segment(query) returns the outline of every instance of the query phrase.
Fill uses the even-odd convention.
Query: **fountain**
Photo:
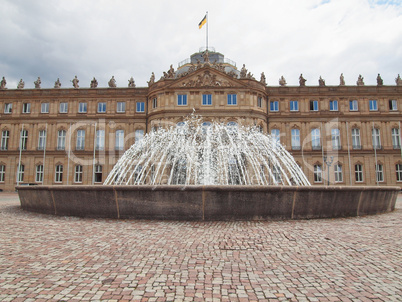
[[[246,127],[232,122],[225,124],[208,122],[194,115],[173,127],[150,132],[140,141],[131,146],[115,165],[102,186],[17,186],[21,204],[23,209],[47,214],[128,219],[201,220],[247,220],[302,219],[356,216],[394,211],[399,187],[323,186],[312,186],[294,159],[276,139],[260,132],[257,127]]]

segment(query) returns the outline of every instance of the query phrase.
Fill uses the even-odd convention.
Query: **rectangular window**
[[[186,106],[187,104],[187,95],[185,94],[178,94],[177,99],[177,105],[180,106]]]
[[[376,149],[381,149],[381,142],[380,133],[380,129],[376,128],[373,128],[372,131],[372,138],[373,148]]]
[[[298,101],[296,100],[292,101],[290,101],[290,111],[295,112],[299,111]]]
[[[1,146],[1,150],[8,150],[8,146],[9,140],[10,131],[8,130],[3,130],[2,133]]]
[[[330,111],[338,111],[338,101],[336,100],[331,100],[330,103]]]
[[[343,176],[342,169],[342,165],[338,164],[337,164],[335,165],[334,165],[335,181],[336,182],[343,182]]]
[[[44,150],[46,146],[46,130],[40,130],[39,132],[38,149],[39,150]]]
[[[60,103],[59,112],[62,113],[68,113],[68,103],[64,102],[62,103]]]
[[[396,164],[396,179],[398,182],[402,182],[402,164]]]
[[[35,181],[38,182],[42,183],[43,181],[43,177],[44,169],[43,165],[37,165],[36,168],[36,172]]]
[[[80,102],[79,105],[78,113],[86,113],[87,111],[87,103],[85,102]]]
[[[358,111],[358,101],[356,100],[350,100],[349,103],[350,111]]]
[[[41,103],[41,113],[49,113],[49,103]]]
[[[153,106],[151,107],[156,108],[157,108],[158,104],[157,106],[157,98],[153,98]]]
[[[57,146],[57,150],[65,150],[66,131],[64,130],[60,130],[58,131]]]
[[[202,97],[202,105],[212,105],[212,95],[210,94],[203,94]]]
[[[300,144],[300,130],[298,129],[292,129],[291,132],[291,142],[292,150],[299,150],[301,149]]]
[[[227,105],[237,105],[237,94],[228,94],[227,97]]]
[[[12,103],[5,103],[4,108],[4,112],[5,114],[9,114],[12,113]]]
[[[82,183],[83,167],[84,166],[78,165],[74,167],[76,168],[75,169],[74,182],[77,183]]]
[[[392,137],[393,149],[401,149],[400,135],[399,128],[392,128],[392,133],[391,131]]]
[[[56,165],[55,172],[55,182],[60,183],[62,182],[63,176],[63,165]]]
[[[362,165],[360,164],[356,164],[355,167],[355,181],[358,182],[363,182],[363,172]]]
[[[332,140],[332,149],[335,150],[340,150],[341,148],[340,133],[339,129],[336,128],[331,130]]]
[[[258,97],[257,100],[257,105],[260,109],[262,106],[262,97]]]
[[[117,110],[116,108],[117,113],[124,113],[126,109],[125,110],[126,104],[125,102],[117,102]]]
[[[276,147],[280,142],[280,130],[278,129],[271,129],[271,136],[273,143],[274,147]]]
[[[76,150],[84,150],[85,146],[85,130],[78,130],[77,133]]]
[[[136,112],[141,112],[141,113],[145,111],[145,103],[143,102],[137,102],[136,105]]]
[[[116,150],[124,150],[124,130],[116,130],[115,147]]]
[[[362,149],[361,148],[360,131],[361,130],[357,128],[353,128],[352,131],[352,148],[356,150]]]
[[[4,182],[5,180],[5,165],[0,165],[0,182]]]
[[[369,100],[369,110],[372,111],[378,111],[378,109],[377,100]]]
[[[18,169],[17,178],[18,182],[23,182],[24,180],[24,173],[25,167],[22,163],[21,165],[18,165]]]
[[[322,183],[322,166],[320,165],[314,165],[314,182],[317,183]]]
[[[23,103],[22,112],[23,113],[30,113],[31,104],[29,103]]]
[[[97,111],[99,113],[105,113],[106,111],[106,103],[104,102],[100,102],[99,104],[98,102]]]
[[[310,100],[310,111],[318,111],[318,101],[316,100]]]
[[[392,111],[396,111],[398,110],[397,105],[397,100],[389,100],[389,110]]]
[[[315,150],[321,150],[321,144],[320,133],[320,129],[316,128],[315,128],[313,129],[312,129],[311,133],[312,145],[312,149]]]
[[[101,129],[100,129],[96,131],[96,147],[95,145],[96,150],[104,150],[105,132],[105,130]]]
[[[136,129],[138,130],[135,130],[135,143],[138,143],[142,141],[144,134],[144,130],[140,129]]]
[[[277,101],[270,101],[270,111],[273,112],[278,112],[279,110],[279,102]]]
[[[28,132],[27,130],[21,130],[20,144],[21,150],[26,150],[27,148]]]
[[[383,182],[384,180],[383,169],[383,165],[381,164],[377,164],[376,167],[376,178],[377,182]]]
[[[280,183],[282,182],[281,171],[279,167],[279,166],[274,165],[272,171],[274,178],[274,180],[277,182],[275,183]]]
[[[97,183],[101,183],[102,181],[102,167],[101,165],[97,165],[95,166],[94,177],[94,182]]]

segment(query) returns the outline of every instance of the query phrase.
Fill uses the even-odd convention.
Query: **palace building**
[[[342,74],[338,86],[326,86],[324,80],[320,78],[317,86],[306,86],[302,74],[299,86],[287,86],[283,76],[277,86],[267,85],[264,74],[257,80],[244,66],[238,69],[235,63],[214,50],[200,51],[180,63],[176,71],[172,66],[158,81],[152,72],[148,87],[135,87],[134,82],[131,78],[128,87],[116,87],[113,77],[106,88],[97,87],[97,80],[93,79],[89,88],[78,87],[78,78],[73,79],[73,88],[61,88],[58,80],[53,88],[41,88],[39,77],[34,89],[25,89],[22,79],[17,89],[7,88],[4,77],[0,89],[0,190],[12,191],[17,184],[58,185],[101,185],[117,161],[127,149],[147,133],[161,127],[175,126],[193,112],[203,117],[205,124],[215,121],[231,125],[252,125],[271,135],[272,139],[279,140],[294,157],[312,185],[359,185],[402,186],[402,160],[401,141],[402,81],[398,75],[395,85],[384,85],[379,75],[376,86],[364,85],[361,75],[355,85],[345,85]]]

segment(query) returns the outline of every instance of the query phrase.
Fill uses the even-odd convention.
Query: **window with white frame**
[[[274,146],[276,147],[280,142],[280,130],[278,129],[271,129],[271,136],[273,143]]]
[[[65,150],[66,134],[66,130],[58,130],[57,145],[57,150]]]
[[[49,103],[41,103],[41,113],[49,113]]]
[[[22,113],[30,113],[31,105],[30,103],[23,103],[22,108]]]
[[[100,113],[105,113],[106,111],[106,103],[104,102],[100,102],[98,103],[97,112]]]
[[[372,131],[372,138],[373,148],[376,149],[381,149],[381,145],[380,130],[379,128],[373,128]]]
[[[329,104],[330,104],[330,111],[338,111],[338,101],[336,100],[331,100]]]
[[[211,122],[203,122],[202,125],[202,130],[203,134],[211,133],[211,127],[212,129],[211,125],[212,126]]]
[[[177,105],[180,106],[186,106],[187,104],[187,95],[185,94],[178,94],[177,97]]]
[[[310,100],[310,111],[316,111],[320,110],[318,108],[318,101],[316,100]]]
[[[125,110],[126,106],[126,102],[117,102],[117,107],[116,112],[119,113],[124,113],[126,109]]]
[[[136,129],[138,130],[135,130],[135,143],[140,143],[142,140],[144,136],[144,130],[140,129]]]
[[[270,101],[270,111],[273,112],[278,112],[279,110],[279,102],[277,101]]]
[[[402,164],[396,164],[396,179],[398,182],[402,182]]]
[[[227,105],[237,105],[237,94],[228,94],[227,97]]]
[[[96,132],[96,144],[95,149],[98,150],[104,150],[105,134],[105,130],[101,129],[98,129]]]
[[[66,102],[62,102],[61,104],[60,102],[59,112],[62,113],[68,113],[68,103]]]
[[[350,111],[358,111],[358,101],[356,100],[351,100],[350,99],[349,104]]]
[[[100,165],[95,165],[94,178],[94,182],[97,183],[101,183],[102,181],[102,166]]]
[[[74,182],[77,183],[82,183],[83,171],[83,166],[81,165],[76,165],[75,167]]]
[[[335,150],[340,150],[341,148],[340,134],[340,130],[336,128],[335,128],[331,130],[332,145],[332,149]]]
[[[87,111],[87,103],[85,102],[80,102],[79,104],[78,113],[86,113]]]
[[[63,178],[63,165],[56,165],[55,170],[55,182],[60,183],[62,182]]]
[[[21,135],[20,138],[20,146],[21,150],[25,150],[27,149],[28,135],[28,131],[26,130],[21,130],[20,135]]]
[[[397,111],[398,109],[397,104],[397,100],[389,100],[389,110],[392,111]]]
[[[382,164],[377,164],[376,167],[376,178],[377,182],[382,182],[384,181],[383,166]]]
[[[292,129],[291,132],[291,146],[292,150],[299,150],[301,149],[300,140],[300,130],[298,129]]]
[[[124,130],[116,130],[115,147],[116,150],[124,150]]]
[[[4,182],[5,180],[5,172],[6,166],[2,164],[1,166],[0,164],[0,182]]]
[[[392,140],[393,148],[396,149],[400,149],[401,147],[400,137],[400,133],[399,128],[392,128],[392,133],[391,131],[392,136]]]
[[[8,150],[9,139],[10,131],[8,130],[4,130],[2,131],[1,146],[1,150]]]
[[[298,100],[293,100],[291,101],[290,102],[290,110],[291,112],[295,112],[299,111]]]
[[[355,164],[355,181],[358,182],[363,182],[363,168],[361,164]]]
[[[212,105],[212,94],[203,94],[202,97],[202,105]]]
[[[272,171],[274,178],[274,179],[276,182],[277,183],[281,183],[282,181],[282,177],[280,167],[276,165],[274,165]]]
[[[12,103],[5,103],[4,108],[4,112],[5,114],[9,114],[12,113]]]
[[[36,168],[36,172],[35,181],[38,182],[42,183],[43,181],[43,177],[44,169],[43,165],[37,165]]]
[[[77,130],[77,137],[76,146],[76,150],[84,150],[85,148],[85,130],[79,129],[81,130]]]
[[[322,183],[322,166],[320,165],[314,165],[314,182],[317,183]]]
[[[137,102],[136,105],[136,112],[140,112],[141,113],[145,112],[145,103],[143,102]]]
[[[39,133],[38,146],[38,150],[44,150],[46,145],[46,130],[40,130]]]
[[[185,126],[186,125],[185,122],[178,122],[176,125],[176,129],[177,133],[181,134],[185,134],[186,133]]]
[[[18,164],[17,171],[17,176],[18,182],[23,182],[24,180],[24,174],[25,168],[24,164],[20,164],[19,166]]]
[[[342,165],[340,164],[335,164],[334,166],[335,182],[343,182],[343,180]]]
[[[372,111],[378,111],[378,109],[377,100],[369,100],[369,110]]]
[[[238,124],[236,122],[232,121],[227,123],[227,127],[228,133],[233,134],[237,133],[238,128]]]
[[[320,133],[320,129],[316,128],[315,128],[311,131],[312,149],[315,150],[321,150],[321,142]]]
[[[361,149],[360,128],[352,128],[351,133],[352,131],[352,148],[356,150]]]

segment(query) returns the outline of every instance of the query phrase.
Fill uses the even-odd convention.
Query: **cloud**
[[[159,78],[172,64],[177,69],[177,63],[187,58],[205,44],[205,25],[200,31],[197,25],[208,10],[209,45],[236,62],[238,67],[244,63],[257,79],[263,70],[270,85],[277,85],[279,77],[283,74],[290,85],[297,85],[300,72],[306,77],[308,85],[317,85],[319,76],[323,76],[328,85],[338,85],[340,72],[344,73],[348,85],[354,85],[359,74],[363,75],[367,84],[375,84],[376,75],[380,72],[386,85],[395,85],[394,79],[401,71],[402,53],[402,6],[400,1],[344,0],[331,1],[311,0],[300,1],[290,0],[276,1],[270,0],[248,1],[233,0],[229,2],[207,0],[202,2],[195,8],[186,1],[159,1],[153,0],[143,3],[136,1],[55,1],[45,0],[39,1],[3,0],[0,15],[2,22],[0,53],[0,76],[5,76],[8,82],[7,88],[15,88],[20,78],[24,79],[27,88],[34,87],[33,83],[39,75],[42,80],[42,87],[53,87],[55,79],[60,78],[63,87],[71,87],[70,80],[78,76],[81,87],[88,87],[93,76],[97,77],[100,87],[105,87],[113,74],[119,87],[127,86],[129,77],[133,76],[138,86],[146,86],[152,71]]]

